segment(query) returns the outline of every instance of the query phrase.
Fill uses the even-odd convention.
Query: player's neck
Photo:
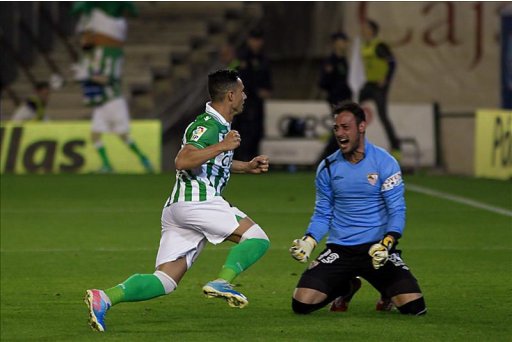
[[[224,103],[219,102],[213,103],[215,102],[211,102],[211,107],[217,111],[226,121],[231,123],[233,120],[234,114],[231,113],[231,111],[230,106],[225,105]]]
[[[343,155],[345,159],[349,162],[353,164],[357,164],[358,163],[365,158],[365,146],[364,135],[361,139],[358,147],[352,151]]]
[[[345,160],[353,164],[356,164],[365,158],[364,148],[362,152],[358,149],[344,155]]]

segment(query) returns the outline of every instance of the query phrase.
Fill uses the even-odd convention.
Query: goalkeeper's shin
[[[416,299],[405,304],[397,308],[403,314],[408,314],[418,316],[423,315],[427,313],[427,310],[425,302],[423,297],[419,297],[421,298]]]
[[[315,304],[309,304],[303,303],[299,301],[294,298],[292,298],[292,310],[297,314],[308,314],[324,307],[328,304],[334,299],[330,298],[329,298],[319,303]]]

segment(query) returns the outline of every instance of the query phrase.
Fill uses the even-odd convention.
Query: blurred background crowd
[[[221,67],[239,70],[248,95],[244,112],[235,119],[232,126],[241,133],[244,143],[236,152],[236,158],[246,160],[260,152],[265,133],[267,116],[265,103],[272,100],[321,101],[330,107],[346,100],[373,100],[391,150],[400,159],[401,144],[408,141],[397,136],[396,123],[389,117],[389,103],[431,104],[436,116],[434,129],[437,153],[432,166],[460,174],[468,173],[465,149],[473,143],[475,112],[482,108],[512,108],[511,54],[503,50],[503,39],[512,40],[510,31],[503,38],[504,18],[512,15],[509,2],[247,2],[240,1],[219,2],[4,2],[0,3],[1,123],[31,121],[90,120],[94,101],[104,102],[121,96],[126,101],[131,119],[154,119],[162,122],[162,170],[173,170],[173,157],[180,145],[181,133],[192,118],[202,112],[207,99],[206,74]],[[109,81],[94,79],[89,70],[99,48],[113,59]],[[307,138],[307,120],[287,121],[283,136]],[[325,136],[323,152],[313,159],[318,160],[337,147]],[[97,94],[96,84],[102,84],[102,96]]]

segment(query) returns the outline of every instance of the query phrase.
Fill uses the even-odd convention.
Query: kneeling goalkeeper
[[[300,314],[308,314],[331,303],[330,311],[346,311],[350,300],[361,285],[360,277],[369,282],[382,295],[375,308],[380,311],[389,311],[395,305],[402,314],[423,315],[427,311],[424,299],[417,281],[401,257],[401,251],[395,248],[404,230],[406,209],[404,195],[404,186],[399,165],[389,153],[365,139],[366,120],[364,110],[357,103],[346,103],[335,110],[336,117],[333,130],[340,149],[320,163],[316,177],[316,200],[315,209],[304,238],[294,240],[290,251],[294,259],[306,263],[318,242],[327,234],[326,247],[302,275],[294,292],[292,300],[293,312]]]

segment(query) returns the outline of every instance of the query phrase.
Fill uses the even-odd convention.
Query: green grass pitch
[[[304,267],[289,256],[288,249],[292,240],[301,237],[308,223],[314,204],[314,172],[304,172],[293,174],[271,172],[265,175],[233,175],[225,194],[227,199],[249,215],[264,228],[271,240],[271,248],[259,262],[236,279],[239,288],[250,300],[249,307],[240,310],[231,308],[222,300],[205,298],[201,291],[202,285],[215,277],[225,258],[230,243],[207,247],[173,294],[145,302],[120,304],[107,313],[107,333],[102,334],[91,331],[87,324],[87,310],[82,300],[86,288],[106,288],[118,284],[134,273],[152,273],[159,240],[161,209],[174,181],[173,174],[135,176],[125,175],[1,175],[1,341],[12,341],[313,341],[510,341],[512,330],[512,217],[444,199],[406,190],[408,213],[405,234],[401,242],[404,258],[417,277],[424,292],[429,311],[425,317],[405,317],[396,312],[379,313],[373,310],[378,294],[366,281],[345,313],[332,313],[326,308],[307,316],[295,316],[290,309],[291,294]],[[416,175],[406,177],[406,184],[414,184],[512,211],[512,182],[453,177]]]

